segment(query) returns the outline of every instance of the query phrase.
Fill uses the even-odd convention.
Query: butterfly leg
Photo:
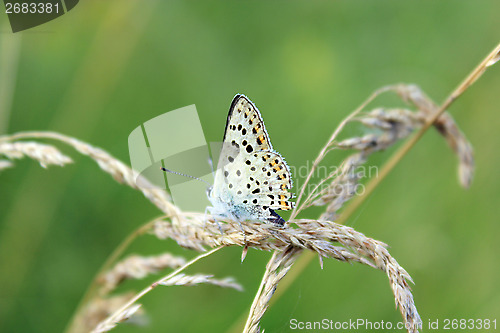
[[[246,234],[240,221],[236,219],[236,221],[238,224],[242,232],[244,237],[244,242],[246,246],[246,243],[247,245]]]
[[[244,241],[245,245],[247,244],[246,235],[246,234],[243,227],[241,223],[242,219],[240,218],[240,214],[239,214],[236,212],[232,212],[230,217],[232,221],[233,221],[237,222],[244,237]]]
[[[219,222],[218,222],[216,218],[212,213],[212,207],[207,206],[205,210],[204,228],[207,229],[207,226],[208,216],[207,212],[209,212],[212,217],[214,221],[217,225],[222,236],[223,234],[223,232]]]
[[[214,217],[214,223],[215,221],[217,225],[222,236],[223,235],[225,234],[223,232],[221,226],[217,219]]]

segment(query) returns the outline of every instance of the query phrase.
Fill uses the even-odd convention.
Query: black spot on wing
[[[225,139],[229,123],[236,105],[240,98],[244,97],[243,95],[239,94],[237,94],[233,99],[230,106],[226,122],[226,124],[223,137],[223,141],[225,141]]]

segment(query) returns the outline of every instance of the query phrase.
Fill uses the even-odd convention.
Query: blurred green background
[[[390,1],[364,2],[334,1],[225,2],[109,0],[105,1],[83,1],[71,12],[51,22],[25,32],[11,34],[5,14],[1,14],[0,54],[1,66],[0,134],[29,130],[50,130],[70,135],[101,147],[128,164],[127,136],[141,123],[170,110],[196,103],[208,142],[221,140],[230,100],[237,93],[244,93],[254,101],[263,114],[273,145],[296,168],[315,158],[336,125],[374,90],[386,84],[405,82],[418,84],[439,103],[500,40],[498,27],[499,1]],[[455,156],[435,130],[430,130],[386,179],[348,225],[390,245],[390,252],[415,280],[414,297],[425,327],[430,319],[500,319],[498,216],[500,186],[498,149],[500,68],[493,67],[449,110],[474,145],[478,173],[470,190],[463,190],[457,183]],[[87,286],[107,256],[133,229],[159,215],[159,211],[138,192],[116,183],[91,160],[64,146],[58,146],[76,161],[72,166],[43,169],[33,161],[23,160],[0,174],[0,332],[61,332]],[[250,249],[244,264],[240,263],[241,248],[231,248],[213,255],[187,271],[235,277],[246,288],[243,293],[211,286],[159,288],[142,300],[151,322],[142,328],[122,324],[116,332],[222,332],[229,328],[249,309],[270,253]],[[289,320],[312,321],[326,318],[336,321],[363,318],[373,321],[401,321],[385,273],[363,266],[326,260],[323,271],[314,260],[264,317],[261,325],[269,332],[289,332]],[[178,247],[173,241],[160,241],[146,235],[132,246],[131,252],[147,255],[167,251],[190,257],[195,253]],[[122,289],[142,288],[148,281],[127,282]],[[370,162],[381,164],[391,152],[376,155]],[[315,218],[317,210],[303,216]],[[355,128],[346,134],[362,134]]]

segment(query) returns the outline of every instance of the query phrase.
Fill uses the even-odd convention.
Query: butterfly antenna
[[[208,156],[208,164],[210,165],[212,173],[213,175],[215,172],[214,167],[213,160],[211,156]]]
[[[194,179],[201,181],[205,183],[210,187],[213,185],[210,183],[200,178],[193,176],[178,172],[167,169],[163,167],[161,168],[159,168],[163,171],[171,173],[178,175],[183,176]]]

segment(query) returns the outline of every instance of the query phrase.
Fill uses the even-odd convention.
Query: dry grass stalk
[[[465,136],[460,130],[451,115],[444,111],[434,122],[433,125],[446,140],[448,144],[456,154],[459,160],[458,174],[461,185],[466,188],[469,188],[472,182],[475,167],[472,146]],[[421,111],[428,118],[432,117],[437,111],[438,107],[435,102],[431,99],[416,85],[398,85],[394,87],[396,93],[404,100],[411,103]]]
[[[4,169],[10,168],[14,166],[14,165],[11,161],[5,160],[0,160],[0,171]]]
[[[35,142],[0,142],[0,155],[3,155],[10,159],[20,159],[26,157],[33,159],[39,162],[41,166],[45,168],[50,165],[54,165],[63,166],[69,163],[73,163],[71,159],[60,152],[59,150],[52,146]],[[2,169],[1,165],[0,169]]]
[[[497,63],[500,59],[500,44],[497,44],[493,50],[484,58],[445,100],[435,112],[431,116],[427,118],[424,126],[394,154],[391,157],[386,163],[380,173],[378,178],[373,180],[368,184],[366,193],[354,203],[350,205],[348,214],[343,215],[349,215],[360,206],[363,201],[371,194],[374,188],[384,179],[403,157],[416,143],[419,140],[429,127],[433,126],[436,121],[457,99],[481,77],[488,68]]]
[[[312,205],[318,206],[327,205],[326,211],[320,217],[321,220],[336,220],[338,217],[338,211],[344,204],[347,201],[356,195],[357,187],[362,177],[357,173],[357,169],[366,162],[369,156],[374,153],[389,148],[397,142],[405,138],[415,130],[423,125],[425,121],[422,115],[406,109],[390,109],[378,108],[353,119],[369,127],[378,129],[378,132],[366,135],[362,137],[356,137],[343,140],[337,143],[335,142],[330,143],[340,149],[350,149],[360,151],[346,158],[341,167],[341,172],[333,179],[328,187],[319,192],[312,192],[304,204],[304,208],[308,207]]]
[[[259,323],[269,305],[270,300],[276,289],[279,283],[289,270],[297,258],[297,255],[301,250],[292,246],[288,246],[283,252],[275,252],[268,263],[258,292],[253,303],[244,329],[243,330],[244,333],[255,333],[260,332]]]
[[[161,238],[169,237],[174,239],[181,245],[198,250],[203,250],[205,246],[212,247],[234,245],[242,246],[247,245],[268,250],[284,250],[291,247],[295,250],[289,253],[290,257],[302,248],[312,250],[324,257],[331,257],[341,261],[354,261],[374,267],[383,267],[376,263],[376,257],[367,255],[367,251],[358,251],[363,248],[361,243],[354,246],[355,242],[345,243],[345,239],[357,239],[370,244],[378,248],[383,248],[383,243],[377,242],[365,237],[361,234],[355,232],[350,228],[332,223],[321,229],[316,226],[312,229],[308,227],[313,225],[314,220],[301,220],[295,221],[300,228],[280,228],[270,224],[243,224],[246,236],[241,233],[240,227],[233,220],[221,225],[224,235],[220,235],[217,224],[212,220],[206,220],[207,215],[203,214],[183,213],[176,208],[170,209],[171,203],[161,207],[169,207],[168,211],[176,213],[171,215],[171,223],[165,222],[157,222],[154,226],[154,233]],[[126,184],[130,185],[132,172],[130,169],[103,151],[77,140],[54,133],[21,133],[9,139],[34,136],[57,139],[70,144],[80,152],[91,157],[97,161],[102,169],[111,174],[117,180]],[[168,279],[163,279],[153,284],[138,294],[96,327],[96,331],[105,331],[115,327],[116,323],[128,319],[137,308],[137,300],[156,286]],[[263,308],[255,304],[254,309],[260,309],[260,315],[252,317],[253,328],[263,313]],[[409,275],[398,265],[390,271],[396,272],[404,278]],[[407,290],[407,285],[403,284],[398,278],[392,278],[391,283],[401,283],[400,290]],[[268,292],[262,294],[259,300],[265,299],[269,300],[272,294]],[[156,203],[157,199],[154,194],[147,193],[146,197]],[[384,258],[390,258],[383,262],[392,262],[392,256],[384,253]],[[277,283],[286,273],[287,269],[281,271],[279,280],[273,279]],[[266,286],[273,286],[272,281],[264,281]],[[200,256],[205,256],[210,254],[213,250]],[[354,233],[357,237],[348,237]],[[269,278],[276,276],[270,273]],[[132,187],[137,188],[134,182]],[[163,195],[164,201],[168,198]],[[413,308],[409,305],[404,308]],[[330,228],[330,234],[326,231]],[[412,301],[405,304],[413,304]]]
[[[368,156],[375,152],[387,149],[400,140],[405,138],[417,129],[421,128],[425,124],[426,114],[422,111],[416,112],[406,109],[391,109],[377,108],[354,119],[367,127],[376,128],[379,132],[363,136],[346,139],[332,145],[342,149],[351,149],[361,151],[348,157],[343,164],[340,174],[335,177],[328,188],[309,196],[303,208],[313,205],[318,206],[328,204],[326,213],[322,215],[320,219],[334,220],[338,217],[337,211],[346,201],[354,196],[356,187],[359,183],[360,178],[356,173],[356,169],[367,161]],[[464,136],[458,131],[451,131],[454,122],[450,115],[445,114],[448,126],[446,128],[451,130],[444,132],[448,142],[452,138],[459,142],[461,149],[456,151],[462,161],[466,161],[467,166],[473,165],[472,150]],[[459,170],[466,170],[471,180],[473,168],[461,168]],[[398,91],[407,86],[398,84]],[[430,102],[426,98],[424,102]]]
[[[235,281],[233,277],[229,277],[222,279],[214,279],[212,275],[197,274],[195,275],[186,275],[181,273],[159,283],[160,285],[167,286],[192,286],[197,285],[203,283],[215,285],[220,287],[229,288],[235,289],[239,291],[243,291],[243,287]]]
[[[177,207],[172,204],[166,191],[146,182],[144,186],[139,187],[136,182],[136,174],[131,168],[108,153],[101,149],[79,140],[59,133],[51,132],[21,132],[13,135],[0,136],[0,145],[10,144],[20,139],[31,139],[35,138],[42,139],[52,139],[62,142],[71,146],[82,154],[88,156],[97,162],[101,169],[112,176],[118,182],[127,185],[137,190],[143,191],[144,196],[159,208],[163,212],[168,215],[177,213]],[[36,153],[32,153],[31,157],[36,159],[36,156],[43,156],[44,151],[51,151],[50,156],[45,156],[49,159],[59,157],[54,147],[47,145],[43,145],[39,147],[35,147]],[[24,150],[16,150],[13,154],[22,154]],[[18,149],[24,148],[22,146],[17,146]]]
[[[386,86],[376,91],[352,113],[344,119],[323,148],[314,163],[300,191],[297,201],[296,209],[292,211],[292,218],[296,217],[299,212],[313,205],[319,206],[331,203],[322,219],[333,219],[337,217],[336,212],[342,205],[354,195],[352,189],[358,184],[358,180],[354,172],[357,167],[366,162],[368,156],[374,152],[386,149],[391,146],[399,140],[403,139],[425,123],[424,115],[420,112],[415,112],[405,109],[392,109],[378,108],[362,115],[364,108],[380,95],[384,93],[394,91],[394,86]],[[335,149],[351,149],[360,150],[361,154],[355,154],[349,157],[343,162],[341,172],[332,174],[320,181],[303,202],[301,200],[308,185],[315,171],[326,155]],[[339,142],[337,138],[347,124],[357,121],[370,128],[375,128],[381,131],[360,137],[349,138]],[[334,179],[326,189],[319,188],[329,179]]]
[[[358,262],[382,270],[387,274],[395,297],[396,303],[409,327],[416,327],[421,321],[415,306],[408,281],[413,282],[408,274],[387,251],[386,244],[368,237],[350,227],[327,221],[305,220],[291,220],[289,224],[296,224],[299,228],[294,228],[289,226],[284,228],[268,224],[255,223],[243,225],[248,245],[263,250],[275,250],[276,255],[288,253],[290,246],[296,250],[305,249],[311,250],[323,257],[327,257],[346,262]],[[223,229],[223,236],[219,233],[217,225],[213,220],[205,221],[206,215],[187,213],[175,217],[179,219],[175,225],[171,222],[161,221],[156,222],[153,231],[155,235],[161,239],[171,238],[175,240],[181,245],[189,241],[190,246],[205,247],[239,245],[243,245],[243,236],[237,223],[229,221],[220,225]],[[200,225],[206,225],[206,230],[200,230]],[[266,275],[266,280],[270,276]],[[254,303],[253,307],[258,306]]]
[[[313,201],[314,196],[311,196],[310,202],[306,202],[305,208],[311,205],[320,206],[327,205],[325,212],[320,217],[320,219],[334,221],[337,217],[337,212],[343,205],[347,201],[354,196],[361,177],[355,172],[358,167],[366,162],[366,154],[362,152],[360,153],[354,154],[346,158],[341,167],[341,174],[334,178],[334,179],[327,188],[316,195],[317,199]]]
[[[122,323],[128,320],[141,308],[142,304],[134,304],[123,311],[119,312],[119,314],[113,317],[113,321],[104,320],[97,325],[91,332],[94,333],[102,333],[107,332],[116,327],[120,323]]]
[[[332,222],[320,221],[306,221],[297,221],[297,225],[311,230],[316,230],[320,233],[324,234],[326,239],[336,240],[347,248],[355,249],[358,254],[368,259],[379,269],[386,273],[390,282],[394,295],[397,308],[399,308],[409,332],[417,332],[422,324],[421,320],[416,308],[408,281],[413,282],[410,276],[389,253],[386,248],[386,244],[366,237],[362,234],[349,227],[337,228],[337,230],[342,230],[341,234],[337,234],[336,228],[332,228]]]
[[[356,238],[366,242],[374,241],[348,227],[331,222],[322,222],[329,223],[328,227],[334,229],[333,234],[325,233],[323,229],[317,231],[312,228],[307,227],[307,223],[315,220],[290,220],[290,224],[300,224],[301,228],[285,227],[285,228],[264,223],[255,223],[242,225],[246,235],[247,246],[266,251],[283,251],[289,246],[293,246],[314,251],[323,257],[328,257],[343,261],[352,261],[375,267],[374,263],[356,250],[342,244],[342,238],[349,237],[353,232],[357,234]],[[224,235],[220,234],[217,223],[212,220],[206,220],[205,214],[188,214],[179,216],[183,218],[183,224],[175,226],[170,221],[159,221],[155,223],[153,231],[154,235],[161,239],[173,238],[181,247],[188,239],[190,246],[195,243],[197,247],[238,246],[245,246],[244,237],[238,224],[232,221],[219,221],[222,229]],[[198,224],[207,224],[206,230],[199,230]],[[380,242],[376,244],[386,245]]]
[[[486,69],[486,67],[489,67],[493,65],[499,61],[500,59],[500,51],[496,51],[498,52],[495,54],[486,62],[484,70],[483,69],[483,73],[485,69]]]
[[[459,159],[459,163],[458,174],[459,180],[463,187],[469,188],[472,182],[475,168],[475,164],[473,154],[473,149],[471,143],[467,141],[464,134],[460,130],[452,118],[445,113],[438,119],[438,123],[435,125],[440,132],[444,135],[449,145],[456,153]]]
[[[123,305],[102,321],[98,325],[93,332],[105,332],[110,330],[115,327],[117,323],[121,322],[129,318],[140,305],[136,302],[145,295],[166,281],[179,274],[184,270],[199,260],[212,254],[223,248],[219,247],[199,255],[174,271],[153,283],[135,295]],[[74,322],[78,322],[78,315]],[[123,317],[124,319],[120,321]]]
[[[147,257],[135,255],[130,256],[116,264],[113,268],[101,276],[98,281],[102,286],[99,294],[107,294],[113,290],[126,279],[142,279],[148,275],[156,273],[166,268],[177,268],[185,264],[186,260],[182,257],[173,255],[169,253],[165,253],[160,255]]]
[[[128,293],[124,295],[120,295],[109,298],[104,298],[98,297],[92,301],[86,310],[80,327],[84,326],[88,328],[86,331],[92,330],[93,333],[98,333],[110,331],[119,323],[129,320],[134,314],[135,322],[141,322],[141,320],[136,318],[136,313],[142,305],[136,303],[137,300],[134,293]],[[201,274],[193,275],[187,275],[180,273],[178,274],[170,274],[166,277],[154,283],[153,288],[159,285],[166,286],[193,286],[204,283],[214,285],[225,288],[231,288],[242,292],[244,288],[230,277],[222,279],[214,279],[212,275],[205,275]],[[113,317],[113,321],[108,319]]]
[[[401,98],[417,107],[417,112],[406,109],[394,109],[378,108],[366,113],[362,113],[360,108],[356,113],[356,117],[350,117],[348,122],[357,121],[369,128],[376,128],[378,132],[368,134],[362,137],[355,137],[346,139],[339,142],[332,140],[328,142],[327,147],[333,146],[340,149],[348,149],[360,151],[348,157],[341,165],[340,172],[331,176],[332,180],[328,187],[321,189],[317,186],[311,191],[299,210],[302,210],[312,205],[317,206],[327,205],[326,211],[320,216],[320,220],[335,220],[339,217],[338,212],[345,202],[354,197],[361,177],[356,172],[359,167],[364,164],[372,153],[387,149],[399,141],[407,137],[414,131],[423,127],[427,120],[437,108],[434,102],[430,99],[415,85],[400,85],[384,87],[380,92],[396,92]],[[474,168],[474,163],[471,145],[459,130],[451,116],[447,113],[443,113],[436,121],[434,125],[446,139],[458,156],[460,161],[459,168],[460,181],[464,187],[468,187],[472,179]],[[323,156],[318,160],[320,161],[325,157]],[[332,150],[326,150],[325,154]]]
[[[93,329],[97,327],[98,324],[119,308],[133,297],[135,293],[129,291],[128,293],[116,295],[111,297],[105,298],[98,297],[96,298],[86,306],[84,313],[80,318],[80,321],[77,326],[79,327],[78,333],[89,332]],[[140,322],[140,315],[143,315],[144,313],[142,309],[136,312],[134,317]]]

